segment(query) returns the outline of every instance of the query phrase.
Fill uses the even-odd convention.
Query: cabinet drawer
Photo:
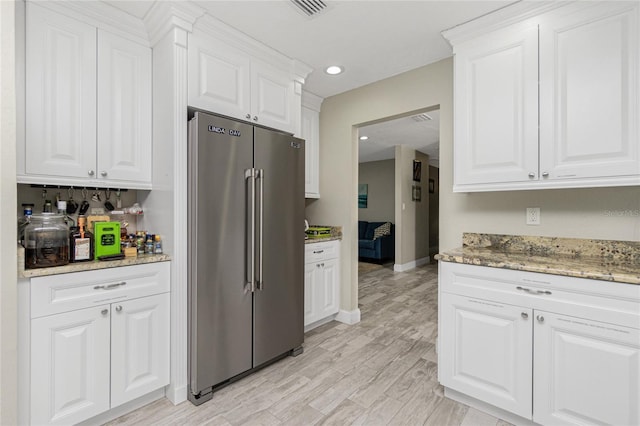
[[[122,267],[33,278],[30,283],[31,299],[31,318],[36,318],[44,316],[99,305],[166,292],[170,291],[170,266],[169,262],[154,263]]]
[[[330,259],[339,257],[338,248],[339,241],[329,241],[327,242],[311,243],[305,245],[305,263],[317,262],[317,261]]]

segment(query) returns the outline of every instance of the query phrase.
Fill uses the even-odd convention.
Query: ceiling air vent
[[[312,17],[318,14],[328,7],[327,6],[324,1],[320,0],[290,0],[293,5],[294,5],[306,15]]]
[[[420,113],[422,114],[418,114],[411,117],[414,121],[420,122],[424,121],[428,121],[432,120],[432,117],[425,113]]]

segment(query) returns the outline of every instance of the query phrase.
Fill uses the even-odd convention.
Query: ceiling
[[[435,110],[361,127],[358,133],[360,137],[365,135],[369,138],[365,141],[359,140],[359,163],[391,159],[395,157],[395,145],[405,145],[430,156],[429,164],[439,168],[439,142],[440,110]]]
[[[192,0],[212,16],[289,57],[297,59],[311,66],[314,70],[306,79],[305,90],[324,98],[351,90],[451,56],[452,51],[440,32],[505,6],[513,2],[506,0],[491,1],[475,0],[466,1],[396,0],[338,1],[324,0],[328,7],[313,17],[306,16],[288,0],[229,1],[209,0]],[[399,119],[373,125],[365,129],[373,135],[366,145],[361,144],[360,162],[393,158],[394,144],[403,143],[437,158],[439,115],[436,111],[433,121],[418,123],[409,118]],[[106,0],[109,4],[139,18],[143,18],[156,0]],[[341,75],[331,76],[323,72],[327,65],[339,64],[346,70]]]

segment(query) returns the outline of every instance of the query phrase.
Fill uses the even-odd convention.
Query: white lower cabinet
[[[35,278],[30,279],[30,330],[20,330],[30,334],[30,366],[29,423],[36,425],[50,424],[54,425],[73,424],[86,420],[165,386],[169,384],[170,322],[169,262],[148,264]]]
[[[488,404],[493,415],[505,414],[509,421],[522,422],[522,418],[544,425],[640,425],[640,297],[640,286],[635,285],[440,262],[438,375],[447,395],[485,410]]]
[[[330,241],[317,243],[307,244],[305,248],[305,286],[304,309],[304,320],[305,330],[312,329],[314,325],[319,325],[325,320],[338,313],[339,309],[339,284],[340,280],[339,265],[339,241]]]

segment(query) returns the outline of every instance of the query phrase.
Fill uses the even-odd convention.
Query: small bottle
[[[89,261],[94,259],[94,239],[92,233],[85,229],[86,225],[86,216],[78,216],[78,226],[73,228],[70,235],[70,261],[74,262]]]
[[[18,230],[17,228],[18,242],[24,246],[24,231],[31,221],[31,217],[33,213],[34,204],[30,203],[22,203],[24,217],[18,219]]]
[[[155,236],[154,249],[154,254],[162,254],[163,252],[162,247],[162,243],[160,235],[156,234]]]
[[[153,254],[154,252],[154,243],[152,238],[150,234],[147,234],[144,248],[144,253],[147,254]]]
[[[45,200],[43,207],[43,213],[52,213],[53,211],[52,203],[51,200]]]
[[[70,228],[75,226],[75,220],[68,215],[67,212],[67,202],[63,200],[59,200],[57,203],[58,214],[60,214],[64,216],[64,220]]]
[[[145,232],[143,231],[138,231],[136,234],[136,245],[138,254],[144,254],[145,238]]]

